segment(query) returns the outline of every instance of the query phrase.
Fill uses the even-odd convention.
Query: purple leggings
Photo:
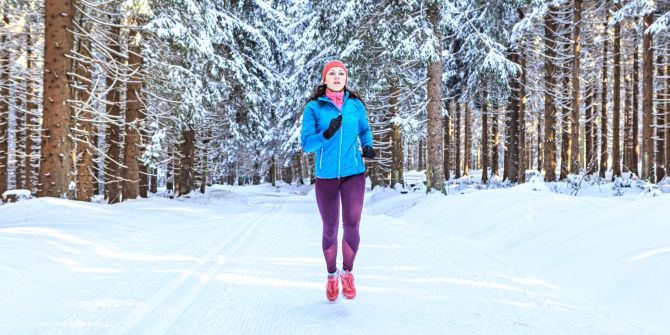
[[[322,248],[326,262],[328,272],[332,273],[337,270],[336,263],[338,245],[337,241],[339,224],[340,202],[342,203],[343,229],[344,233],[342,245],[343,259],[343,269],[351,271],[360,241],[359,224],[363,205],[365,188],[365,173],[345,177],[329,179],[316,178],[315,187],[316,198],[323,224]]]

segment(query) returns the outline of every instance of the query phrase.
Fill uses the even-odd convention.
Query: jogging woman
[[[326,297],[333,302],[339,294],[338,280],[342,280],[342,294],[349,299],[354,299],[356,293],[352,271],[360,240],[359,227],[365,192],[365,165],[362,157],[373,159],[375,155],[372,145],[372,137],[364,103],[358,95],[347,88],[348,73],[344,64],[337,59],[325,64],[322,74],[322,80],[308,100],[303,113],[301,136],[303,148],[306,152],[315,152],[315,186],[316,200],[323,224],[322,247],[328,273],[326,287]],[[336,261],[338,249],[338,232],[341,211],[344,235],[342,242],[343,263],[341,272],[337,269]]]

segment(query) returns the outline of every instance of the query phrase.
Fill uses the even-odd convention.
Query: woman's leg
[[[337,243],[340,206],[340,183],[338,179],[323,179],[317,178],[315,184],[315,190],[317,203],[322,220],[323,225],[322,244],[323,253],[325,258],[328,272],[333,274],[337,269],[336,265],[337,253]]]
[[[340,187],[341,191],[342,210],[344,234],[342,246],[343,252],[343,269],[350,271],[353,269],[354,260],[357,252],[360,240],[359,227],[360,219],[364,200],[365,184],[365,174],[361,173],[343,179]]]

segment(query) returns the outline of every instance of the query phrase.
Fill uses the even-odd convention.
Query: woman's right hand
[[[324,136],[326,139],[330,139],[341,126],[342,117],[341,113],[338,117],[331,119],[329,126],[324,132]]]

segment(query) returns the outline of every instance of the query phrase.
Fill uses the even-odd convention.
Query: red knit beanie
[[[337,60],[332,60],[325,64],[324,69],[322,73],[322,82],[325,82],[325,78],[329,70],[334,67],[340,67],[344,69],[345,74],[348,79],[348,74],[345,65],[341,61]]]

